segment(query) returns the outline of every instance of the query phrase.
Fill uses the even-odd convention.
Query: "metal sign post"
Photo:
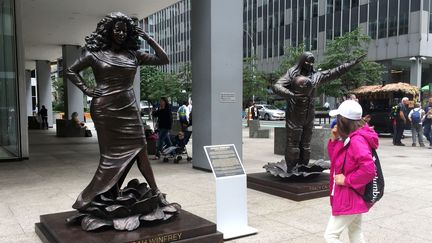
[[[257,230],[248,226],[247,211],[247,194],[246,175],[234,144],[225,145],[203,146],[216,180],[216,197],[217,219],[217,227],[218,231],[222,232],[225,240],[249,235],[257,233]]]

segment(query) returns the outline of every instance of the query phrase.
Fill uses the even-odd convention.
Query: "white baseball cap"
[[[331,110],[329,113],[330,116],[333,117],[340,115],[346,118],[353,120],[360,120],[362,117],[362,109],[361,105],[357,102],[353,100],[347,100],[343,102],[342,102],[340,106],[335,110]]]

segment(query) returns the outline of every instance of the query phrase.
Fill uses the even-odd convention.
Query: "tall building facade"
[[[170,64],[163,67],[164,71],[177,72],[181,69],[183,65],[191,60],[191,16],[190,18],[191,5],[190,0],[182,0],[142,20],[142,24],[145,31],[149,33],[149,35],[155,38],[164,48],[168,55],[170,60]],[[143,48],[151,53],[153,51],[147,43],[143,43]]]
[[[383,76],[383,82],[409,82],[413,84],[417,82],[428,83],[432,76],[432,0],[244,0],[243,25],[243,57],[257,56],[258,69],[270,72],[278,67],[287,46],[297,46],[302,43],[317,56],[318,60],[322,59],[325,53],[325,47],[328,42],[348,32],[358,28],[371,37],[371,41],[368,47],[368,58],[381,63],[387,68],[387,74]],[[171,64],[166,70],[176,72],[182,64],[190,60],[190,0],[183,0],[144,19],[146,26],[151,33],[154,29],[155,37],[166,49],[170,56]]]

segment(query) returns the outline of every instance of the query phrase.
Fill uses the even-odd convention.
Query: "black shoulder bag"
[[[360,194],[357,190],[353,189],[356,193],[362,196],[363,200],[368,203],[373,204],[380,200],[383,196],[384,192],[384,178],[379,158],[375,149],[372,149],[372,156],[375,166],[376,170],[376,174],[372,181],[367,184],[366,185],[365,190],[363,195]],[[342,173],[344,172],[344,168],[346,160],[347,152],[347,147],[346,151],[342,168]]]

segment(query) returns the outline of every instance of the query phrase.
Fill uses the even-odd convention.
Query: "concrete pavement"
[[[0,242],[40,242],[34,231],[34,223],[39,221],[39,215],[70,210],[75,198],[89,182],[97,166],[99,154],[96,136],[89,138],[55,138],[55,130],[30,130],[30,159],[26,161],[0,163],[0,194],[2,195],[0,203]],[[367,242],[432,242],[432,150],[418,147],[395,147],[391,145],[391,138],[381,138],[379,153],[386,181],[386,190],[383,198],[364,218],[364,231]],[[330,214],[329,199],[325,198],[296,202],[248,189],[249,225],[258,229],[259,233],[253,236],[237,239],[230,242],[324,242],[322,236]],[[179,164],[151,161],[160,189],[168,195],[168,200],[182,204],[183,208],[189,211],[212,221],[216,221],[215,202],[215,182],[212,174],[192,169],[191,164],[183,161]],[[273,155],[273,139],[249,139],[247,129],[243,129],[244,152],[243,157],[245,167],[248,173],[261,172],[263,164],[280,160],[283,156]],[[127,177],[143,179],[135,166]],[[344,243],[349,241],[345,232]],[[410,139],[405,139],[405,144],[410,144]]]

